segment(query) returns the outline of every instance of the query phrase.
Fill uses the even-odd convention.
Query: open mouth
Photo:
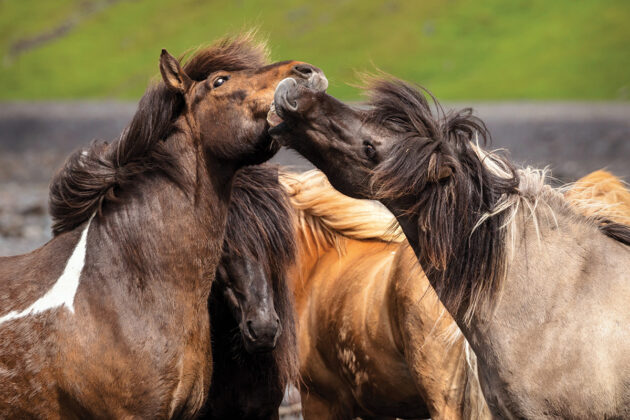
[[[269,134],[273,135],[277,135],[286,130],[287,126],[282,118],[276,111],[275,101],[273,102],[267,115],[267,121],[269,125],[269,131],[268,129]]]
[[[306,83],[297,81],[293,78],[286,78],[281,81],[276,88],[274,95],[274,100],[271,105],[267,115],[267,121],[269,125],[268,133],[273,136],[277,136],[289,129],[289,125],[284,121],[288,115],[283,115],[287,112],[294,113],[298,111],[298,103],[299,89],[317,92],[325,92],[328,86],[328,80],[320,73],[315,73]]]

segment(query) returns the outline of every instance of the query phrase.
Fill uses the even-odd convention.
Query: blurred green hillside
[[[261,35],[269,40],[274,59],[299,59],[313,63],[325,71],[331,82],[330,92],[345,99],[357,99],[359,90],[347,84],[357,82],[356,71],[380,69],[426,86],[442,99],[627,99],[630,95],[630,0],[440,0],[404,1],[346,0],[307,2],[291,1],[113,0],[0,0],[0,99],[109,98],[138,99],[150,79],[158,73],[158,57],[162,47],[175,55],[229,33],[257,26]]]

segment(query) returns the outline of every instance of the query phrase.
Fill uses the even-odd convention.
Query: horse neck
[[[140,283],[141,288],[165,288],[199,296],[204,303],[209,295],[211,284],[220,255],[227,214],[233,170],[205,156],[200,156],[186,148],[184,143],[191,141],[180,134],[169,138],[166,143],[170,144],[178,166],[184,179],[179,186],[165,176],[150,176],[142,178],[136,192],[128,197],[114,212],[104,212],[105,218],[100,224],[99,234],[110,239],[102,242],[109,245],[110,250],[101,250],[114,254],[114,258],[125,263],[111,268],[122,272],[109,277],[115,279],[129,279]]]
[[[394,215],[406,238],[409,244],[414,251],[417,259],[419,253],[418,222],[418,217],[415,215],[408,212],[405,206],[395,201],[383,201],[383,203],[388,210]]]
[[[328,252],[334,247],[323,240],[319,236],[308,223],[304,223],[296,228],[296,234],[297,254],[296,263],[289,269],[289,274],[296,304],[296,308],[299,313],[306,294],[308,294],[308,289],[312,278],[312,274],[322,256]],[[345,236],[339,235],[339,240],[345,240]]]
[[[421,250],[419,232],[419,219],[417,214],[410,212],[408,206],[411,201],[407,198],[400,202],[394,200],[382,202],[396,218],[418,261],[420,260]],[[441,302],[446,308],[458,325],[466,337],[466,331],[469,331],[469,323],[465,321],[466,304],[458,308],[449,307],[448,303],[441,300]],[[433,289],[440,290],[441,273],[433,270],[428,270],[423,267],[428,280]],[[465,241],[465,238],[460,239]]]

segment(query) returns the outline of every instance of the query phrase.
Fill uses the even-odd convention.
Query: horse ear
[[[433,153],[430,158],[428,168],[428,180],[434,182],[438,182],[442,180],[451,176],[453,172],[451,167],[447,164],[438,155],[438,153]]]
[[[160,58],[160,70],[163,80],[169,89],[182,93],[186,93],[192,84],[192,80],[188,76],[181,67],[178,61],[163,48]]]
[[[446,178],[450,177],[453,173],[451,167],[447,165],[442,165],[439,169],[437,179],[439,181]]]

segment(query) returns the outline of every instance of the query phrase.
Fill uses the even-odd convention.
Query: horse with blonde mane
[[[605,215],[606,218],[614,222],[630,226],[630,193],[624,183],[619,178],[604,170],[598,170],[587,175],[575,182],[565,194],[565,198],[583,214],[586,216],[593,217]]]
[[[303,174],[286,174],[281,178],[296,214],[298,257],[291,274],[296,303],[300,360],[302,408],[305,419],[334,419],[399,417],[404,418],[469,419],[490,418],[477,378],[475,357],[453,320],[439,301],[390,213],[380,203],[348,198],[334,190],[320,171],[311,171]]]
[[[479,378],[492,415],[502,418],[630,418],[630,293],[630,229],[601,215],[583,216],[558,190],[547,185],[544,171],[515,167],[507,158],[482,149],[488,134],[484,122],[472,115],[471,109],[447,112],[435,101],[432,107],[423,90],[398,80],[382,79],[371,82],[369,106],[357,110],[327,95],[285,80],[276,88],[270,134],[300,153],[325,172],[333,187],[353,197],[379,199],[397,218],[429,281],[477,355]]]

